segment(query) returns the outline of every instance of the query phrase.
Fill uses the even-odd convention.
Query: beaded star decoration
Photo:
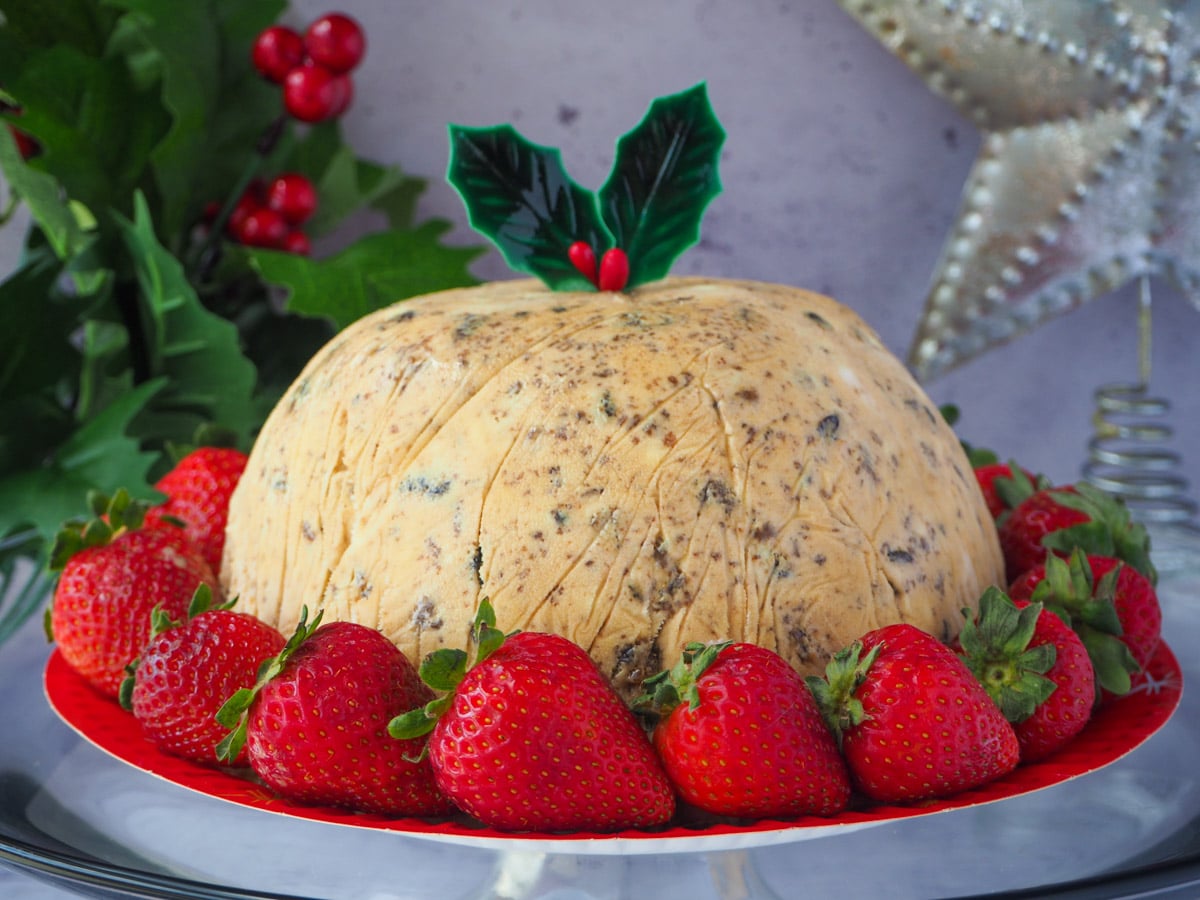
[[[926,82],[982,130],[981,150],[963,190],[961,209],[941,254],[908,359],[919,378],[929,379],[1138,277],[1165,276],[1200,307],[1200,3],[1152,0],[839,0],[840,4]]]

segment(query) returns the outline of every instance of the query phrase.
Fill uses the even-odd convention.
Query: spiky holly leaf
[[[463,198],[471,225],[495,244],[511,267],[536,276],[555,290],[621,290],[665,276],[676,257],[697,242],[702,213],[721,188],[717,168],[724,135],[708,101],[704,84],[655,101],[637,126],[618,141],[613,171],[597,196],[568,178],[558,150],[531,143],[508,124],[485,128],[450,127],[451,151],[447,179]],[[586,248],[589,264],[580,268],[571,248]],[[605,277],[605,260],[622,270]],[[592,270],[592,260],[600,260],[599,278]]]
[[[553,290],[587,289],[591,286],[586,277],[570,263],[567,250],[577,241],[584,241],[599,252],[613,246],[612,236],[599,215],[594,195],[574,182],[566,173],[558,150],[531,143],[509,125],[481,128],[450,125],[451,150],[447,178],[463,199],[471,226],[492,241],[513,269],[540,277]]]
[[[713,112],[703,83],[683,92],[655,100],[641,122],[618,141],[614,168],[599,194],[600,210],[617,246],[625,251],[629,260],[629,287],[666,277],[674,260],[699,240],[701,219],[710,201],[722,191],[717,167],[725,133]]]

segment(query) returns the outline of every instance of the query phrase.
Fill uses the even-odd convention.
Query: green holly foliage
[[[170,467],[172,448],[191,444],[198,430],[224,429],[245,450],[273,404],[315,350],[356,318],[408,296],[474,282],[466,267],[480,250],[442,245],[448,223],[415,220],[416,202],[426,183],[392,166],[361,158],[346,144],[337,121],[305,127],[283,117],[279,88],[258,77],[249,58],[255,36],[287,13],[286,0],[0,0],[0,192],[0,227],[14,227],[9,211],[22,204],[30,221],[17,268],[0,276],[0,638],[29,612],[45,579],[24,577],[31,559],[43,564],[60,523],[77,515],[86,492],[125,485],[136,498],[159,499],[151,485]],[[231,205],[252,178],[296,171],[311,179],[319,194],[318,212],[305,228],[312,237],[335,236],[347,217],[370,213],[384,224],[323,259],[247,250],[197,227],[206,204]],[[5,123],[35,138],[41,152],[25,161]]]
[[[554,290],[588,289],[594,285],[569,261],[568,250],[576,242],[588,243],[598,260],[607,249],[620,248],[629,259],[628,289],[666,276],[674,260],[699,240],[701,219],[709,203],[722,190],[717,168],[725,134],[714,114],[704,84],[654,101],[640,123],[618,141],[613,171],[597,195],[569,178],[558,150],[531,143],[509,125],[480,128],[450,126],[451,157],[447,177],[463,199],[471,226],[493,242],[512,268],[536,276]]]

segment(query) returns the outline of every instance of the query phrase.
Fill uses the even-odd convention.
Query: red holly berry
[[[300,173],[283,173],[267,183],[264,193],[265,197],[264,202],[267,207],[280,213],[291,226],[298,226],[310,219],[317,207],[317,192],[311,181]]]
[[[299,627],[280,654],[265,665],[257,687],[234,694],[219,714],[219,721],[234,729],[218,750],[222,759],[236,759],[242,745],[257,777],[282,796],[298,802],[338,806],[391,815],[422,816],[440,815],[450,811],[450,802],[437,790],[428,758],[418,761],[423,742],[394,740],[387,732],[388,721],[402,712],[430,701],[433,696],[403,653],[377,630],[343,620],[320,626],[320,614],[310,626],[303,616]]]
[[[222,607],[213,607],[207,591],[199,591],[188,611],[187,621],[181,624],[163,616],[157,617],[156,631],[140,655],[135,674],[122,685],[122,699],[140,723],[143,733],[163,751],[212,766],[218,763],[217,747],[228,731],[216,720],[217,713],[232,693],[255,686],[259,664],[281,652],[287,640],[279,632],[253,616]],[[231,763],[245,765],[245,754]]]
[[[365,54],[366,44],[364,33],[357,21],[343,13],[330,13],[319,18],[310,25],[304,36],[304,46],[313,61],[335,73],[347,73],[358,65]]]
[[[1048,550],[1064,558],[1077,547],[1090,554],[1116,557],[1125,560],[1155,582],[1156,574],[1149,555],[1149,539],[1143,526],[1132,521],[1127,508],[1122,501],[1089,484],[1081,482],[1070,486],[1039,490],[1021,502],[999,526],[999,538],[1005,559],[1007,580],[1011,582],[1028,570],[1044,562]]]
[[[243,245],[269,249],[282,249],[290,229],[287,221],[280,212],[266,207],[260,207],[249,212],[240,220],[234,237]]]
[[[1087,725],[1095,705],[1097,691],[1094,669],[1082,640],[1061,617],[1037,603],[1021,600],[1015,602],[994,586],[981,596],[978,617],[969,617],[957,641],[964,660],[1015,729],[1023,763],[1044,758],[1072,741]]]
[[[846,807],[851,793],[849,775],[836,743],[803,679],[780,655],[749,643],[725,643],[711,645],[689,644],[675,668],[647,680],[648,693],[638,700],[664,717],[653,730],[652,742],[674,787],[685,801],[700,809],[719,815],[754,818],[836,814]]]
[[[335,73],[323,66],[311,62],[289,71],[284,81],[284,105],[289,114],[301,122],[318,123],[341,115],[348,107],[352,98],[352,84],[348,75]]]
[[[876,629],[836,655],[827,668],[827,678],[811,677],[807,680],[829,725],[838,737],[854,782],[865,795],[881,802],[902,802],[946,796],[981,785],[1008,774],[1019,763],[1019,745],[1012,727],[966,665],[947,647],[928,634],[906,623]]]
[[[139,655],[151,632],[151,612],[158,606],[169,616],[182,619],[198,586],[206,583],[216,596],[221,595],[215,574],[194,546],[177,527],[141,528],[144,506],[128,499],[128,494],[120,490],[112,498],[98,497],[92,509],[101,517],[82,525],[78,522],[64,529],[55,545],[52,566],[61,569],[49,615],[50,630],[65,661],[101,692],[116,697],[127,666]]]
[[[287,252],[302,256],[310,256],[312,251],[311,242],[307,235],[301,231],[293,230],[286,235],[281,249]]]
[[[426,682],[446,693],[432,704],[395,719],[389,729],[394,736],[412,739],[428,733],[428,749],[439,786],[460,808],[487,825],[504,830],[565,831],[607,831],[664,824],[674,812],[674,793],[644,731],[584,650],[557,634],[526,632],[506,636],[495,628],[494,610],[484,600],[472,630],[473,665],[468,667],[469,654],[460,650],[435,651],[420,667]]]
[[[223,551],[230,498],[246,466],[247,455],[233,448],[202,447],[186,455],[156,483],[155,488],[168,496],[164,503],[149,510],[146,515],[147,526],[155,526],[169,518],[183,524],[186,535],[198,548],[214,572],[219,572]]]
[[[261,76],[270,81],[281,84],[289,72],[302,64],[305,53],[305,43],[303,38],[295,31],[285,26],[273,25],[263,30],[256,39],[252,48],[252,63]]]
[[[611,248],[604,253],[600,261],[598,280],[598,288],[602,291],[622,291],[627,284],[630,272],[629,261],[625,252],[619,248]]]
[[[573,266],[594,286],[598,284],[597,261],[594,249],[584,241],[576,241],[568,249],[568,257]]]

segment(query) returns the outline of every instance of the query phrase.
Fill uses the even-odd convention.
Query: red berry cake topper
[[[639,125],[618,140],[613,171],[597,194],[585,189],[568,177],[558,150],[531,143],[509,125],[480,128],[450,126],[451,151],[447,179],[463,198],[471,226],[494,242],[511,268],[537,276],[554,290],[596,289],[616,292],[666,276],[675,258],[698,241],[700,221],[707,205],[721,190],[717,164],[725,135],[710,106],[704,83],[686,91],[656,100]]]

